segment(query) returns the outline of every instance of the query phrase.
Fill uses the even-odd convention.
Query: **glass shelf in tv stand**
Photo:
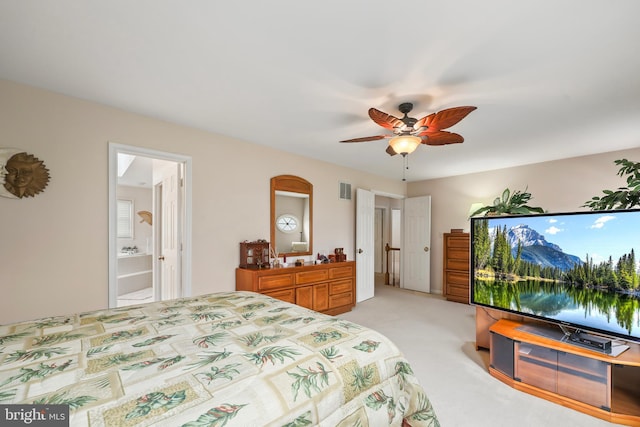
[[[572,331],[564,325],[558,325],[560,328],[555,328],[541,324],[540,325],[528,324],[524,324],[515,329],[535,335],[540,336],[586,349],[612,357],[617,357],[629,348],[629,346],[617,340],[612,339],[611,348],[610,350],[603,350],[571,340],[571,336],[574,334],[585,333],[579,329],[576,329]]]

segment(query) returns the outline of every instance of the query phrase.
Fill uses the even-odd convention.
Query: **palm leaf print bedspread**
[[[70,409],[70,426],[309,426],[439,426],[434,410],[404,357],[389,339],[371,329],[252,292],[228,292],[51,318],[0,326],[0,404],[67,404]]]

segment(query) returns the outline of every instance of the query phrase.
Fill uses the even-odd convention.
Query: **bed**
[[[371,329],[252,292],[228,292],[44,319],[0,326],[0,404],[69,404],[71,426],[305,426],[309,425],[334,426],[439,426],[438,421],[430,402],[414,375],[408,362],[389,339]]]

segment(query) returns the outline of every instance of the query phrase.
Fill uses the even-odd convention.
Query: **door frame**
[[[154,301],[159,301],[162,297],[162,292],[161,288],[162,282],[162,270],[160,267],[160,262],[156,259],[154,259],[152,264],[153,274],[153,285]],[[162,182],[157,183],[152,183],[153,197],[153,206],[156,216],[162,217]],[[153,226],[153,248],[154,254],[161,254],[161,238],[157,238],[160,234],[160,227],[161,223],[157,221],[154,221]]]
[[[117,244],[117,213],[116,209],[117,199],[117,154],[120,152],[182,163],[184,167],[183,184],[183,229],[181,259],[182,269],[181,275],[183,296],[190,296],[192,275],[191,267],[192,213],[192,190],[191,180],[192,160],[190,156],[161,151],[152,149],[109,142],[108,147],[108,270],[108,304],[109,308],[117,307],[117,255],[118,251]]]

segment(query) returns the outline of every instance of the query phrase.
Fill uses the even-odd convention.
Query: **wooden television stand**
[[[640,344],[628,343],[628,349],[616,357],[536,334],[522,329],[523,323],[505,319],[501,319],[490,328],[490,374],[511,387],[602,419],[607,421],[630,426],[640,426]]]

